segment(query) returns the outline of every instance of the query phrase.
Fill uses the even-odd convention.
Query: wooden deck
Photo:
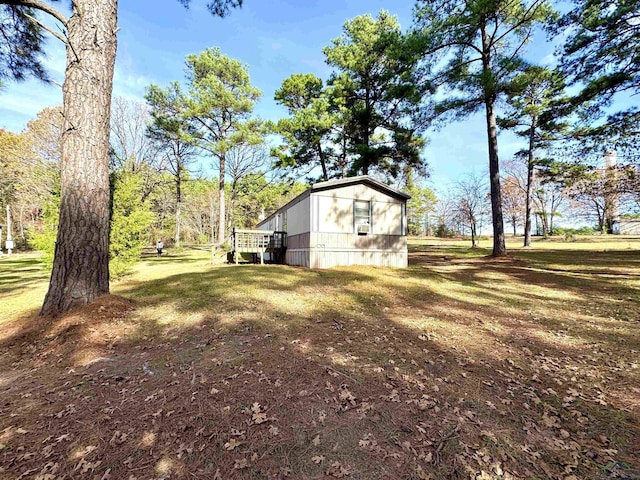
[[[287,237],[286,232],[282,231],[256,230],[250,230],[234,229],[231,238],[231,242],[232,250],[229,255],[229,262],[233,262],[238,263],[241,254],[251,253],[255,262],[259,259],[260,263],[263,264],[265,260],[265,254],[269,253],[269,261],[272,263],[284,263],[286,248]]]

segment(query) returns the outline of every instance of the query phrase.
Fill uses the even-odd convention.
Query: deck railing
[[[275,258],[279,259],[283,258],[284,251],[286,250],[286,231],[250,230],[234,229],[232,234],[231,243],[233,250],[233,255],[236,262],[238,258],[237,254],[248,253],[259,254],[261,263],[263,263],[265,253],[273,253]]]

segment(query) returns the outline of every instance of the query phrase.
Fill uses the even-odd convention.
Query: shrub
[[[455,236],[455,232],[451,229],[446,227],[445,223],[440,223],[437,228],[435,232],[436,237],[443,238],[451,238]]]
[[[154,219],[154,215],[148,203],[140,201],[142,188],[142,183],[139,177],[133,174],[125,173],[118,176],[113,183],[113,192],[110,243],[110,273],[113,278],[124,275],[133,265],[139,261],[144,246],[149,243],[150,227]]]
[[[45,268],[51,270],[53,265],[59,217],[59,207],[60,199],[59,195],[53,195],[49,201],[44,206],[42,214],[42,223],[29,231],[28,237],[30,245],[35,249],[42,253],[41,259]]]

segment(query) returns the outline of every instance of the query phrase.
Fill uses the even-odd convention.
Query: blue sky
[[[263,118],[276,120],[286,114],[273,100],[274,93],[284,79],[294,73],[313,73],[326,79],[330,72],[321,50],[340,34],[345,20],[366,13],[377,14],[382,8],[397,16],[403,28],[410,27],[414,1],[352,0],[245,0],[245,6],[224,19],[215,18],[205,9],[205,0],[193,0],[190,10],[185,10],[177,0],[121,0],[119,10],[119,41],[113,94],[141,101],[146,86],[152,83],[165,86],[172,80],[184,80],[184,56],[218,45],[223,53],[248,65],[253,84],[262,90],[263,98],[256,107],[256,114]],[[427,133],[430,142],[424,153],[432,171],[430,184],[439,191],[446,191],[448,185],[462,174],[471,171],[485,172],[488,168],[485,121],[481,114],[467,120],[453,124],[441,130]],[[10,84],[0,92],[0,127],[19,132],[42,108],[62,103],[60,88],[31,80],[20,84]],[[55,38],[49,42],[46,64],[52,77],[61,84],[65,65],[64,48]],[[507,159],[523,145],[511,134],[502,134],[500,140],[500,157]],[[539,39],[531,44],[530,55],[535,59],[549,58],[552,48]]]

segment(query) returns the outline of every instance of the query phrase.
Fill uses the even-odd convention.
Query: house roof
[[[395,189],[367,175],[351,177],[317,183],[313,185],[305,191],[278,209],[257,224],[258,227],[264,224],[270,220],[281,211],[309,196],[313,192],[329,190],[336,188],[358,184],[365,184],[376,190],[380,191],[390,196],[403,200],[407,200],[412,197],[405,193]]]
[[[314,184],[310,188],[311,191],[320,191],[357,184],[366,184],[377,190],[397,198],[407,200],[411,198],[411,196],[405,193],[390,187],[387,185],[365,174],[364,176],[350,177],[322,182]]]

